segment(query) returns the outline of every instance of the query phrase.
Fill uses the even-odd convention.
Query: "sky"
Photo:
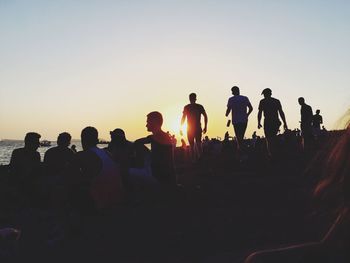
[[[207,136],[222,138],[226,130],[233,136],[233,129],[226,127],[225,111],[231,87],[235,85],[240,87],[242,95],[248,96],[254,108],[249,120],[246,137],[250,137],[256,129],[261,136],[263,130],[257,130],[257,111],[263,88],[271,88],[273,96],[281,101],[290,128],[298,128],[300,118],[300,107],[297,100],[301,95],[314,110],[320,109],[327,129],[340,129],[338,120],[350,108],[350,1],[298,0],[254,0],[241,1],[227,0],[119,1],[90,0],[78,1],[34,1],[0,0],[0,139],[22,139],[27,131],[38,131],[44,139],[55,140],[60,132],[67,131],[75,138],[79,138],[82,129],[87,126],[96,126],[102,139],[109,139],[109,131],[118,128],[124,129],[128,139],[133,140],[148,135],[145,125],[147,112],[160,111],[164,117],[164,130],[168,130],[179,138],[180,121],[183,108],[188,102],[188,95],[192,92],[197,93],[198,102],[205,107],[209,119]]]

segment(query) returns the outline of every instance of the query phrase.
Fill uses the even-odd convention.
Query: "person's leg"
[[[280,124],[269,123],[265,123],[264,126],[264,131],[266,139],[268,155],[271,157],[275,154],[276,148],[276,139]]]
[[[238,148],[239,149],[241,149],[243,146],[244,135],[247,127],[247,123],[238,123],[233,125],[234,127],[235,134],[237,138]]]
[[[193,131],[188,131],[187,134],[187,136],[190,148],[190,154],[189,154],[191,159],[194,159],[195,149],[194,137],[195,137],[193,133]]]
[[[195,140],[196,154],[196,159],[200,158],[200,157],[202,153],[202,129],[197,129],[195,136]]]
[[[313,141],[313,137],[312,128],[311,124],[307,124],[303,125],[302,136],[303,134],[303,142],[304,150],[309,150],[312,145]]]

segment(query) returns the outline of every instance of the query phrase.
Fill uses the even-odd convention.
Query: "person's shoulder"
[[[13,150],[12,153],[15,154],[19,154],[23,152],[24,152],[24,148],[17,148]]]
[[[78,162],[87,163],[92,161],[93,162],[99,159],[97,155],[97,154],[90,150],[84,150],[79,152],[78,151],[75,155],[74,153],[75,158]]]
[[[271,100],[273,103],[280,104],[280,100],[272,97],[271,96]]]
[[[197,108],[204,110],[204,106],[200,104],[195,104]]]
[[[67,147],[65,148],[64,148],[63,152],[68,155],[74,155],[75,153],[73,150]]]
[[[169,144],[170,146],[172,143],[172,141],[170,135],[168,133],[161,131],[163,132],[160,132],[155,135],[150,135],[152,136],[152,140],[160,144],[165,145]]]
[[[260,100],[259,104],[264,104],[266,102],[266,98],[264,98]]]
[[[243,101],[247,103],[249,102],[249,98],[248,97],[243,95],[238,95],[241,97],[239,98],[242,102]]]
[[[230,102],[234,101],[235,97],[236,96],[232,96],[230,97],[229,97],[228,101]]]
[[[52,147],[47,150],[46,149],[45,155],[54,153],[58,151],[58,146],[54,146],[56,147]]]

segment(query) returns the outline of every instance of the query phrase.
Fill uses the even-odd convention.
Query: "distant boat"
[[[47,140],[42,140],[40,143],[40,147],[50,147],[51,146],[51,142]]]
[[[98,144],[109,144],[109,141],[103,140],[104,139],[100,139],[98,142]]]

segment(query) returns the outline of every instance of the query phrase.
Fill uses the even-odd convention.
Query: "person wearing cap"
[[[279,100],[272,97],[272,93],[271,89],[267,88],[260,93],[265,97],[259,102],[258,115],[258,129],[262,128],[261,122],[262,114],[264,114],[264,131],[267,142],[268,152],[271,157],[274,146],[271,144],[274,144],[274,139],[278,133],[281,123],[279,116],[280,116],[283,122],[284,129],[287,130],[288,128],[284,112],[283,111],[282,106]]]
[[[227,105],[227,109],[225,114],[226,118],[232,111],[232,122],[237,139],[238,149],[241,149],[243,142],[244,136],[247,126],[249,116],[253,110],[253,108],[248,98],[248,97],[240,95],[240,88],[234,85],[231,89],[233,96],[229,98]]]

